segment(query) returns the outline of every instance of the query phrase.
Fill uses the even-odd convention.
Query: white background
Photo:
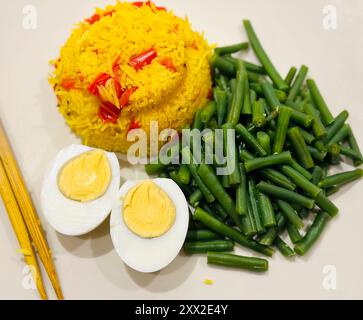
[[[158,274],[146,275],[135,272],[124,266],[113,249],[107,222],[90,235],[80,238],[68,238],[55,233],[45,221],[39,207],[39,197],[42,178],[46,167],[61,148],[78,141],[69,131],[56,109],[56,101],[47,80],[49,69],[47,62],[57,56],[59,48],[65,41],[74,23],[91,15],[94,7],[104,5],[113,1],[51,0],[21,0],[7,1],[1,0],[0,25],[0,116],[10,137],[16,155],[46,230],[66,299],[185,299],[324,298],[363,298],[363,286],[362,227],[363,223],[362,200],[362,182],[349,186],[333,198],[341,210],[341,214],[328,226],[323,238],[309,255],[294,262],[287,261],[277,253],[270,261],[269,273],[261,275],[206,266],[206,258],[180,256],[167,268]],[[311,0],[307,1],[288,0],[264,1],[222,0],[175,0],[157,2],[161,5],[165,4],[179,15],[188,15],[195,29],[204,32],[211,43],[228,44],[247,39],[240,22],[244,18],[250,18],[266,49],[279,70],[284,76],[291,65],[299,66],[303,63],[310,67],[310,75],[315,78],[335,115],[345,107],[351,114],[350,122],[359,140],[363,144],[362,66],[363,46],[363,2],[358,0]],[[24,289],[22,284],[24,263],[18,250],[18,246],[4,208],[0,202],[0,299],[38,299],[36,291]],[[22,26],[24,6],[30,4],[36,7],[38,15],[38,29],[25,31]],[[323,30],[323,9],[327,4],[336,6],[338,18],[337,30]],[[323,286],[323,268],[328,265],[335,265],[337,272],[337,290],[326,291]],[[122,175],[125,180],[144,176],[140,169],[128,167],[122,162]],[[206,279],[212,279],[215,285],[207,286],[202,282]],[[249,251],[241,249],[240,253],[251,255]],[[55,298],[49,286],[48,293]],[[249,61],[254,59],[250,52]]]

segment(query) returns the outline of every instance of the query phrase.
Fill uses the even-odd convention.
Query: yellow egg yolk
[[[98,150],[87,152],[69,161],[61,170],[58,177],[58,187],[64,196],[72,200],[83,202],[87,202],[95,200],[101,197],[107,190],[111,181],[111,168],[107,157],[104,151]]]
[[[137,185],[128,192],[124,200],[123,207],[123,218],[128,228],[137,235],[143,238],[155,238],[163,235],[168,232],[175,222],[176,214],[176,210],[174,204],[166,193],[152,181],[147,181]]]

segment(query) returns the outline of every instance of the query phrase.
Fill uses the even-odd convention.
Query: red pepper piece
[[[129,64],[137,71],[141,70],[144,66],[151,64],[154,59],[157,58],[157,53],[155,49],[152,48],[140,54],[135,56],[132,58],[131,59]]]
[[[86,22],[87,22],[92,25],[93,24],[101,19],[101,16],[98,14],[94,14],[94,15],[87,19],[86,18]]]
[[[112,68],[114,73],[117,73],[120,69],[120,65],[119,67],[120,61],[120,56],[118,56],[114,62]]]
[[[176,72],[177,70],[175,66],[174,67],[173,62],[171,58],[167,57],[163,58],[160,62],[161,66],[162,65],[168,69],[173,72]]]
[[[130,123],[128,130],[128,132],[131,132],[133,130],[140,129],[141,127],[141,125],[133,118]]]
[[[104,12],[104,16],[112,16],[113,14],[114,12],[115,14],[115,10],[110,10],[112,11],[109,11],[105,13]]]
[[[109,102],[105,101],[104,103],[103,101],[99,108],[99,112],[98,114],[101,119],[106,123],[110,122],[114,124],[116,124],[121,112],[121,109],[117,108],[116,106]]]
[[[114,81],[115,88],[118,100],[119,99],[122,97],[123,91],[123,90],[120,83],[118,78],[115,78]]]
[[[120,103],[121,108],[125,108],[129,103],[130,97],[138,88],[139,87],[133,87],[124,91],[119,101]]]
[[[90,93],[96,96],[99,96],[98,86],[105,86],[106,82],[110,79],[111,79],[111,76],[105,73],[102,73],[97,76],[97,77],[92,83],[89,87],[88,89]]]
[[[132,5],[139,8],[143,6],[145,2],[141,1],[136,1],[138,2],[133,2]]]
[[[74,79],[66,78],[62,81],[61,85],[64,89],[68,90],[76,88],[75,87],[76,81]]]

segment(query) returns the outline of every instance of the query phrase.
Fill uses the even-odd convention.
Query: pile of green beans
[[[291,67],[286,77],[282,77],[265,51],[250,21],[243,21],[249,41],[215,49],[211,62],[213,79],[213,99],[195,113],[194,121],[190,125],[191,129],[212,129],[211,133],[201,141],[201,147],[205,151],[208,140],[217,143],[216,129],[221,129],[223,133],[223,154],[228,161],[225,167],[233,166],[234,170],[225,176],[217,176],[217,169],[225,166],[218,163],[216,153],[214,163],[196,163],[175,165],[151,164],[146,166],[146,172],[151,175],[159,174],[161,178],[172,178],[186,195],[193,213],[184,249],[187,254],[206,254],[209,264],[245,269],[258,272],[268,271],[268,260],[241,256],[229,253],[238,245],[268,257],[272,256],[276,248],[285,258],[304,255],[311,249],[323,232],[326,225],[337,215],[339,210],[329,198],[347,184],[360,179],[363,175],[362,168],[329,176],[329,169],[343,161],[350,162],[355,168],[363,164],[363,156],[356,138],[348,123],[349,113],[344,110],[334,118],[316,82],[308,77],[309,69],[305,64],[299,68]],[[253,50],[261,65],[254,64],[235,57],[235,53],[249,50]],[[180,150],[181,158],[194,160],[191,146],[183,146]],[[227,131],[235,130],[234,140],[227,143]],[[312,224],[308,221],[313,216]]]

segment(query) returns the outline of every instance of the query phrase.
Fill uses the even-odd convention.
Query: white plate
[[[362,181],[344,189],[334,198],[342,213],[327,228],[322,239],[307,257],[289,263],[277,253],[270,261],[270,270],[267,274],[257,275],[245,272],[207,266],[205,257],[188,257],[181,255],[167,268],[156,275],[141,275],[122,266],[116,253],[113,249],[106,222],[88,237],[69,239],[56,234],[45,221],[40,210],[40,188],[45,169],[61,148],[80,141],[70,133],[56,107],[56,100],[47,82],[47,76],[49,71],[48,60],[56,58],[60,47],[68,36],[73,24],[92,14],[94,6],[103,5],[114,1],[51,0],[39,0],[27,1],[8,1],[2,8],[0,23],[0,36],[2,44],[0,52],[0,114],[8,133],[29,188],[37,207],[51,247],[55,256],[57,268],[65,295],[69,299],[105,298],[116,299],[165,299],[184,298],[188,299],[311,298],[363,298],[363,259],[361,253],[363,216],[362,211]],[[350,122],[358,138],[363,146],[362,66],[363,46],[363,2],[358,0],[345,1],[333,0],[328,1],[244,0],[164,0],[157,3],[173,9],[177,15],[188,15],[195,29],[204,32],[211,43],[229,44],[245,40],[246,36],[242,28],[241,20],[246,17],[251,20],[267,51],[281,73],[285,75],[292,64],[298,67],[304,63],[310,67],[310,75],[315,78],[335,115],[345,107],[351,114]],[[0,208],[0,229],[1,251],[0,278],[0,298],[33,299],[39,297],[35,291],[26,289],[27,270],[17,250],[18,246],[2,204]],[[325,30],[323,26],[324,8],[327,4],[335,6],[337,13],[337,30]],[[27,4],[32,4],[37,12],[37,28],[33,30],[24,30],[23,25]],[[125,179],[141,179],[147,176],[139,167],[135,168],[123,164],[121,175]],[[337,290],[327,290],[324,271],[329,273],[337,272]],[[206,278],[214,280],[214,286],[208,286],[202,283]],[[254,254],[242,248],[236,252],[246,255]],[[249,53],[247,59],[255,62],[253,54]],[[52,290],[48,290],[50,296],[54,297]]]

